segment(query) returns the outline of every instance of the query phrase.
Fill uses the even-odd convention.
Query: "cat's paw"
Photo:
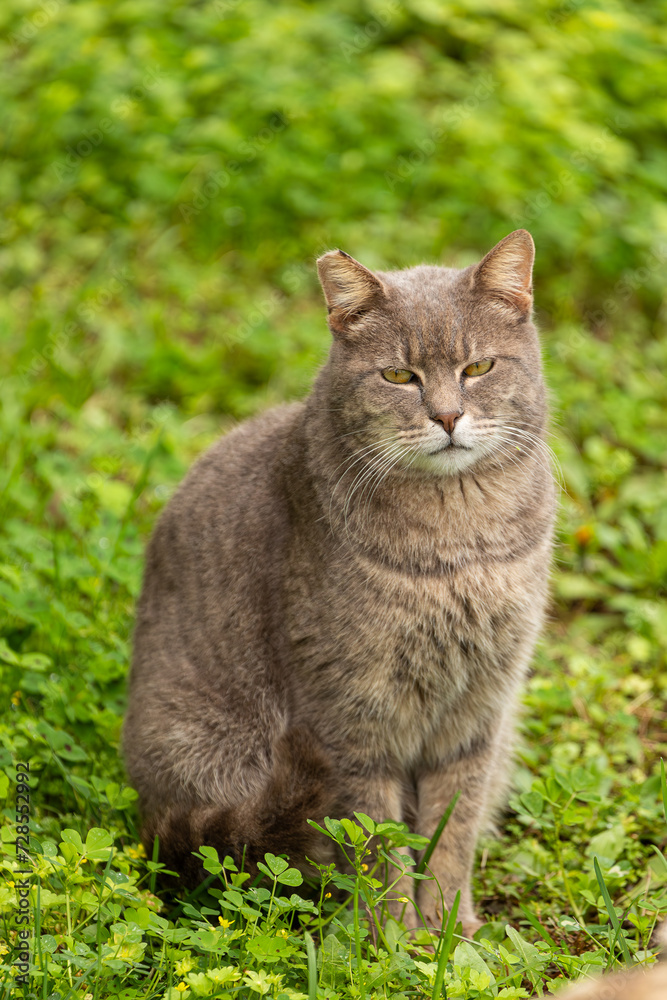
[[[471,918],[462,921],[462,935],[466,938],[472,938],[477,930],[484,925],[484,921],[479,920],[474,914]]]

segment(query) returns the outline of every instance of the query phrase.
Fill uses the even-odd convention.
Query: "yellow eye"
[[[486,358],[468,365],[464,370],[464,374],[469,377],[473,377],[482,375],[488,372],[493,367],[494,359]]]
[[[408,384],[414,377],[414,373],[408,370],[392,368],[387,368],[382,371],[383,377],[389,382],[397,384]]]

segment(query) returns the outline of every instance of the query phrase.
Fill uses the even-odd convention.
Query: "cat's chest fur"
[[[498,714],[498,705],[513,693],[521,677],[539,624],[544,589],[537,544],[514,558],[478,559],[464,546],[458,550],[459,567],[454,567],[455,547],[428,533],[411,547],[382,547],[382,530],[369,546],[330,546],[328,555],[306,561],[297,542],[288,585],[288,625],[296,702],[304,719],[315,707],[330,742],[344,742],[353,735],[365,757],[385,757],[408,769],[421,762],[436,763],[453,754]],[[526,606],[526,587],[533,585],[533,608]],[[313,554],[313,536],[303,540]]]

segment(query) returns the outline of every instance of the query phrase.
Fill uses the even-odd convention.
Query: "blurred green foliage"
[[[31,760],[36,843],[59,841],[61,827],[105,827],[119,847],[136,845],[135,819],[117,755],[134,603],[139,590],[143,546],[157,514],[194,457],[231,423],[279,400],[303,396],[328,348],[328,333],[313,264],[318,253],[338,245],[371,267],[402,267],[424,261],[468,265],[514,227],[528,227],[537,243],[536,298],[553,409],[553,440],[564,484],[552,619],[528,688],[517,793],[503,839],[491,843],[476,889],[487,913],[522,921],[524,901],[569,955],[591,946],[585,920],[597,919],[592,854],[607,862],[606,877],[621,906],[638,906],[637,886],[660,909],[666,878],[650,846],[665,838],[658,803],[656,759],[667,751],[664,700],[667,690],[666,319],[667,189],[667,2],[621,0],[397,0],[270,3],[266,0],[126,0],[5,0],[0,9],[0,103],[4,114],[0,176],[0,657],[2,668],[1,764],[13,782],[12,760]],[[635,954],[643,955],[651,921],[639,907]],[[11,845],[13,812],[7,806],[2,838]]]
[[[34,352],[53,351],[52,373],[57,391],[82,404],[99,376],[156,399],[173,399],[192,413],[214,409],[243,414],[258,403],[254,391],[271,380],[270,398],[303,390],[323,339],[306,304],[314,289],[311,263],[320,250],[341,245],[371,266],[400,267],[425,260],[467,263],[515,227],[527,226],[536,238],[538,303],[546,321],[571,320],[605,330],[630,307],[642,318],[635,336],[646,337],[659,313],[667,248],[667,155],[664,142],[667,27],[664,2],[636,3],[408,0],[270,3],[265,0],[145,0],[107,4],[96,0],[9,0],[1,9],[0,98],[5,109],[0,270],[8,291],[1,310],[3,341],[23,368],[39,366]]]

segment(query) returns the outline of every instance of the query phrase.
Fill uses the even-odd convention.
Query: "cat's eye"
[[[382,370],[383,377],[388,381],[395,384],[406,384],[413,380],[415,377],[414,373],[408,370],[393,368],[389,368]]]
[[[463,371],[466,376],[471,377],[479,376],[485,374],[493,367],[494,359],[486,358],[468,365]]]

